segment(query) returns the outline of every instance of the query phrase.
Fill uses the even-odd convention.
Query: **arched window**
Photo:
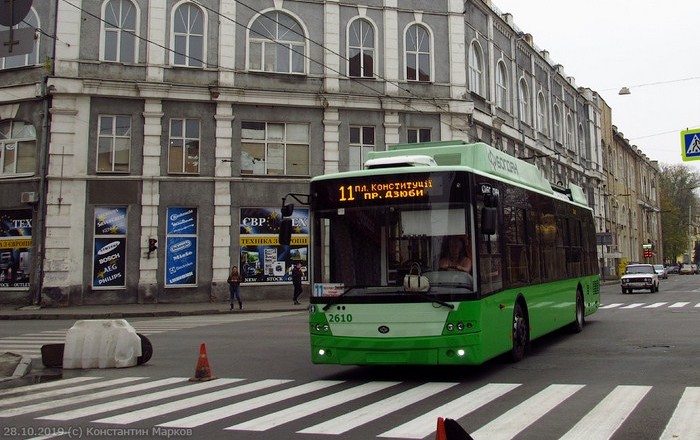
[[[35,39],[33,45],[33,49],[31,53],[4,57],[0,58],[0,68],[5,69],[29,66],[34,66],[38,64],[38,45],[39,39]],[[23,21],[13,27],[13,29],[22,29],[22,32],[32,32],[26,29],[39,29],[39,24],[37,16],[32,8],[23,20]],[[0,25],[0,31],[5,31],[9,30],[9,27]]]
[[[419,24],[414,24],[408,27],[405,36],[405,49],[406,79],[409,81],[431,81],[431,39],[430,34],[426,27]]]
[[[472,42],[469,51],[469,61],[468,65],[469,79],[469,84],[471,91],[479,95],[483,95],[484,88],[483,84],[484,80],[483,63],[483,55],[480,47],[477,42]]]
[[[131,0],[109,0],[103,4],[102,41],[102,60],[129,63],[134,63],[136,59],[138,39],[136,37],[139,19],[139,11]]]
[[[573,117],[569,114],[566,119],[566,133],[565,144],[567,149],[574,150],[574,138],[573,140],[574,132]]]
[[[271,11],[257,17],[250,27],[249,34],[249,45],[248,64],[250,70],[280,73],[304,74],[306,70],[306,54],[305,33],[301,26],[294,18],[287,14],[279,11]]]
[[[348,76],[352,77],[369,78],[374,77],[375,39],[375,33],[374,28],[368,20],[364,19],[356,19],[350,23],[347,34],[348,52]]]
[[[496,73],[496,102],[497,106],[507,111],[510,109],[509,102],[510,102],[508,82],[508,73],[506,65],[503,61],[499,61],[497,66]]]
[[[537,98],[537,127],[539,131],[546,134],[548,130],[548,120],[546,111],[547,107],[545,98],[544,93],[540,92]]]
[[[561,112],[559,106],[555,104],[553,107],[553,131],[554,141],[560,143],[562,142],[562,133],[561,116]]]
[[[532,120],[531,113],[531,108],[529,103],[530,99],[529,89],[528,88],[527,83],[523,77],[519,82],[520,85],[519,90],[519,103],[520,117],[523,122],[530,124]]]
[[[16,120],[7,120],[0,122],[0,163],[2,175],[9,175],[23,173],[34,173],[36,169],[36,132],[34,126],[28,123]]]
[[[583,127],[580,123],[578,129],[578,155],[582,158],[586,158],[589,156],[586,154],[585,147],[585,135]]]
[[[173,24],[172,47],[174,51],[172,58],[174,65],[193,67],[203,67],[205,60],[205,41],[206,17],[203,10],[191,3],[183,3],[174,10],[173,19]]]

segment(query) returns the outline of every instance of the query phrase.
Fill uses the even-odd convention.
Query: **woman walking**
[[[230,274],[227,281],[229,285],[230,299],[230,310],[234,310],[234,300],[238,300],[237,301],[239,305],[239,309],[242,309],[242,303],[240,295],[240,282],[243,280],[238,270],[237,266],[233,266]]]

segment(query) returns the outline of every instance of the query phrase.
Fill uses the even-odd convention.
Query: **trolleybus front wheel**
[[[575,319],[569,326],[569,330],[573,333],[578,333],[582,331],[585,324],[585,314],[583,298],[583,295],[579,287],[576,294],[576,300]]]
[[[513,319],[512,341],[511,358],[512,362],[518,362],[525,356],[526,350],[529,343],[529,325],[527,313],[525,308],[520,301],[516,301],[514,306]]]

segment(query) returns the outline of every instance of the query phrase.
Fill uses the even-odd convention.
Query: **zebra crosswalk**
[[[640,302],[627,304],[625,303],[617,303],[601,304],[599,309],[603,310],[608,309],[619,309],[623,310],[636,309],[657,309],[661,308],[676,309],[690,308],[695,309],[700,309],[700,302],[686,301],[678,301],[674,302],[656,302],[650,303]]]
[[[559,428],[565,440],[624,438],[623,425],[645,401],[652,400],[654,387],[646,385],[552,384],[543,387],[520,383],[490,383],[475,385],[456,382],[426,382],[318,380],[298,383],[289,379],[266,379],[222,378],[206,382],[192,383],[187,378],[173,377],[160,378],[136,377],[113,379],[96,376],[85,376],[0,390],[0,419],[4,425],[11,425],[30,417],[34,426],[62,422],[98,429],[102,427],[119,427],[141,429],[145,426],[190,430],[209,425],[226,432],[268,432],[276,438],[292,438],[294,433],[333,436],[359,430],[369,438],[422,439],[434,435],[437,416],[471,422],[470,415],[481,412],[480,426],[470,426],[470,434],[475,439],[504,440],[518,437],[540,423],[565,423]],[[667,401],[668,409],[656,401],[651,402],[657,410],[670,415],[664,426],[655,427],[658,439],[700,439],[700,387],[688,386]],[[554,412],[575,408],[582,414],[579,420],[551,416]],[[594,387],[595,393],[583,393],[588,387]],[[422,411],[415,417],[416,407]]]
[[[265,319],[273,319],[283,316],[294,314],[297,312],[280,312],[260,314],[255,313],[234,315],[230,314],[220,315],[190,316],[154,319],[150,320],[128,321],[139,333],[148,336],[171,331],[183,330],[212,325],[228,324],[236,322]],[[63,329],[44,331],[0,338],[0,352],[10,352],[34,358],[41,358],[41,347],[46,344],[59,343],[64,343],[68,328]]]

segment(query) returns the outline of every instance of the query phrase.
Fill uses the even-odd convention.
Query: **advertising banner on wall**
[[[246,283],[271,282],[291,282],[291,271],[293,266],[300,262],[304,276],[302,280],[307,281],[307,270],[309,235],[309,209],[297,208],[291,218],[294,227],[291,246],[280,246],[278,237],[280,224],[282,217],[280,208],[241,208],[240,237],[240,269]]]
[[[32,221],[32,210],[0,210],[0,287],[7,288],[29,288],[29,279],[31,272]]]
[[[127,207],[95,207],[93,266],[93,288],[113,288],[126,287],[126,244],[127,222]]]
[[[197,208],[177,208],[168,208],[167,222],[165,284],[172,287],[197,285]]]

